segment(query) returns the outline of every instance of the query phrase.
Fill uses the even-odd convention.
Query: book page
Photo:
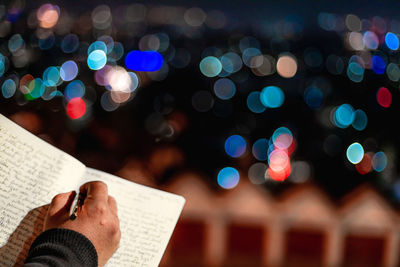
[[[88,168],[83,182],[98,180],[105,182],[108,186],[109,194],[116,199],[118,207],[118,216],[120,220],[121,238],[119,248],[106,265],[109,267],[129,266],[142,267],[154,267],[158,266],[183,207],[185,201],[183,197],[134,183],[112,175],[93,169]]]
[[[20,263],[25,259],[27,250],[35,237],[42,231],[43,219],[46,209],[40,206],[50,203],[51,199],[58,193],[72,191],[78,186],[78,182],[85,170],[85,166],[79,161],[35,136],[0,114],[0,266],[13,266],[15,262]]]

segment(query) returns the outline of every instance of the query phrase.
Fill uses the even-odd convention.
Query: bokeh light
[[[230,79],[226,78],[222,78],[222,79],[217,80],[214,85],[214,92],[217,97],[223,100],[227,100],[232,98],[235,95],[236,91],[236,87],[234,83]]]
[[[204,76],[205,75],[207,77],[214,77],[218,75],[222,70],[222,66],[221,61],[217,58],[212,56],[208,56],[201,60],[200,65],[200,70]]]
[[[108,72],[108,83],[111,88],[115,91],[124,92],[128,93],[131,92],[131,87],[132,81],[131,77],[127,71],[124,68],[117,66],[113,68]]]
[[[252,149],[252,153],[255,158],[260,161],[266,161],[268,157],[268,146],[269,148],[268,140],[265,138],[260,138],[253,143]]]
[[[55,26],[57,24],[59,17],[60,10],[58,6],[49,4],[43,4],[37,11],[37,18],[39,21],[39,25],[43,28],[51,28]]]
[[[218,183],[222,188],[227,189],[231,189],[237,186],[238,183],[240,178],[239,173],[235,168],[231,167],[225,167],[219,171],[217,178]]]
[[[364,77],[364,69],[359,63],[355,62],[351,62],[348,66],[347,71],[347,75],[350,80],[357,83],[362,81]]]
[[[277,129],[273,132],[272,138],[271,138],[275,148],[288,150],[291,145],[292,145],[293,141],[293,135],[291,131],[287,128],[285,127],[281,127]]]
[[[42,79],[38,78],[36,78],[34,79],[29,81],[27,85],[28,93],[24,95],[27,100],[33,100],[38,98],[41,97],[45,90],[45,85]]]
[[[65,36],[61,42],[61,48],[64,53],[72,53],[76,51],[78,49],[79,45],[79,39],[77,35],[75,34],[69,34]]]
[[[372,58],[372,69],[375,73],[380,74],[386,73],[385,72],[386,67],[386,63],[385,61],[381,56],[375,55]]]
[[[59,85],[60,79],[60,75],[59,68],[52,66],[46,69],[43,74],[43,81],[46,87],[47,86],[55,86]]]
[[[377,36],[374,32],[370,31],[366,31],[363,35],[363,42],[365,46],[369,49],[374,50],[378,48],[379,44],[379,40]]]
[[[5,99],[6,98],[10,98],[15,94],[17,86],[16,85],[13,79],[8,79],[4,81],[1,90],[2,88],[2,93]]]
[[[397,50],[399,47],[399,40],[398,36],[395,33],[389,32],[385,34],[385,42],[387,47],[392,50]]]
[[[91,43],[89,47],[88,48],[87,53],[88,55],[94,51],[96,50],[100,50],[104,52],[106,55],[108,52],[108,50],[106,44],[102,41],[96,41],[92,43]]]
[[[400,69],[398,65],[394,63],[389,63],[386,69],[386,73],[388,77],[391,81],[398,82],[400,79]]]
[[[19,34],[13,34],[15,35],[11,36],[8,42],[8,48],[11,53],[15,53],[25,45],[25,43],[21,35]]]
[[[41,38],[38,40],[38,44],[41,50],[47,50],[53,47],[55,43],[55,37],[53,33],[50,33],[47,37],[43,38]]]
[[[125,65],[128,69],[136,71],[156,71],[160,69],[162,67],[163,63],[163,59],[161,54],[156,51],[139,51],[135,50],[128,53],[125,59]]]
[[[352,124],[354,120],[354,110],[352,106],[348,104],[343,104],[336,108],[336,109],[334,113],[334,122],[337,127],[342,128],[346,128]]]
[[[67,101],[69,101],[73,99],[74,98],[81,98],[84,96],[85,92],[85,87],[82,81],[78,80],[73,80],[75,81],[71,81],[66,87],[64,91],[64,95]]]
[[[378,172],[381,172],[386,168],[387,164],[387,157],[385,153],[381,151],[376,153],[375,153],[372,158],[372,165],[374,170]]]
[[[2,77],[5,72],[5,66],[3,61],[0,61],[0,77]]]
[[[247,98],[247,107],[254,113],[261,113],[265,111],[266,109],[266,108],[262,103],[260,99],[260,92],[256,91],[254,91],[249,94]]]
[[[352,123],[353,128],[359,131],[361,131],[365,129],[367,125],[368,121],[368,118],[366,114],[363,110],[359,109],[356,109],[354,113],[354,119]]]
[[[78,119],[82,117],[85,114],[86,110],[86,105],[83,99],[78,97],[74,98],[72,98],[67,104],[66,108],[67,114],[71,119]]]
[[[312,169],[309,163],[305,161],[294,161],[292,165],[292,169],[290,177],[290,180],[295,183],[303,183],[310,179],[312,174]]]
[[[361,161],[357,164],[356,165],[356,170],[362,175],[364,175],[368,173],[372,170],[372,159],[370,153],[365,153]]]
[[[248,177],[251,182],[252,183],[257,185],[265,183],[266,179],[265,176],[267,169],[267,168],[266,164],[259,162],[258,162],[251,165],[248,171]]]
[[[360,144],[356,142],[356,143],[351,144],[347,149],[346,154],[347,158],[350,162],[354,164],[358,164],[363,159],[364,155],[364,150],[361,144]]]
[[[241,57],[237,54],[233,52],[229,52],[221,56],[220,60],[222,67],[224,71],[230,74],[237,72],[241,69],[243,65]]]
[[[78,67],[76,63],[74,61],[70,60],[65,62],[61,65],[59,73],[62,80],[63,79],[65,81],[70,81],[74,79],[77,76],[78,72]]]
[[[281,106],[283,104],[285,97],[283,92],[279,87],[275,86],[268,86],[264,88],[263,88],[260,94],[260,100],[263,105],[268,108],[277,108]]]
[[[377,101],[379,105],[385,108],[387,108],[391,106],[392,100],[392,95],[390,91],[385,87],[382,87],[378,89],[376,96]]]
[[[323,102],[324,97],[323,92],[319,89],[315,87],[307,87],[304,93],[304,99],[306,103],[309,107],[313,109],[317,109],[321,107]]]
[[[94,50],[94,51],[90,53],[87,59],[87,63],[90,69],[94,70],[98,70],[104,67],[107,61],[107,57],[104,51],[100,50]]]
[[[225,151],[230,157],[237,158],[243,155],[246,150],[246,142],[242,136],[238,135],[232,135],[226,139],[224,147],[225,147]]]
[[[278,173],[283,171],[287,169],[286,168],[290,163],[289,157],[286,151],[285,150],[275,149],[269,154],[268,158],[269,168]]]
[[[278,58],[276,68],[279,75],[285,78],[291,78],[296,75],[297,69],[297,62],[294,56],[290,54],[286,54],[282,55]]]

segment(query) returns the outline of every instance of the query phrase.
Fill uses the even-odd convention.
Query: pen
[[[78,208],[83,204],[83,196],[79,193],[78,192],[75,196],[70,208],[70,212],[69,217],[70,220],[75,220],[77,217]]]

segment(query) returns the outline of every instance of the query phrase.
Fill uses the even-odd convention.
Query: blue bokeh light
[[[65,62],[61,65],[60,72],[60,77],[65,81],[70,81],[74,79],[77,76],[78,72],[78,67],[76,63],[74,61],[70,60]]]
[[[260,94],[260,100],[263,105],[268,108],[276,108],[280,107],[283,103],[285,98],[283,91],[278,87],[274,86],[268,86],[264,88],[263,88]]]
[[[387,163],[387,158],[384,152],[380,151],[380,152],[375,153],[372,159],[372,165],[374,170],[378,172],[379,172],[383,171],[386,167]]]
[[[234,188],[238,184],[240,177],[239,173],[235,168],[229,167],[225,167],[219,171],[217,178],[218,183],[222,188],[226,189],[230,189]]]
[[[346,152],[347,159],[352,163],[355,164],[360,163],[364,156],[364,150],[361,144],[360,144],[356,142],[349,146]]]
[[[375,55],[372,58],[372,70],[377,74],[384,74],[385,72],[386,67],[386,63],[384,59],[381,56]]]
[[[87,50],[88,55],[94,51],[97,50],[102,50],[106,55],[108,52],[107,47],[105,43],[101,41],[97,41],[93,42],[88,48],[88,52]]]
[[[78,97],[80,98],[84,96],[85,92],[85,87],[82,81],[78,80],[73,80],[75,81],[71,81],[66,87],[64,91],[64,95],[67,101],[72,100],[70,99]]]
[[[306,103],[309,107],[313,109],[317,109],[321,107],[324,98],[323,96],[323,92],[319,89],[315,87],[309,87],[305,90],[304,95],[304,99]]]
[[[222,70],[222,66],[221,62],[218,58],[211,56],[209,56],[202,59],[199,66],[202,73],[204,75],[207,77],[214,77],[218,75]]]
[[[234,82],[227,78],[223,78],[218,80],[217,80],[214,85],[214,92],[217,97],[223,100],[227,100],[231,98],[235,95],[236,91],[236,87]]]
[[[160,53],[159,53],[155,51],[141,51],[135,50],[128,53],[125,59],[125,64],[128,69],[136,71],[145,71],[150,72],[159,70],[162,67],[163,63],[163,59]]]
[[[5,71],[5,66],[3,61],[0,61],[0,77],[2,77]]]
[[[89,54],[87,61],[87,63],[90,69],[94,70],[98,70],[104,67],[107,61],[107,57],[104,51],[100,50],[95,50]]]
[[[6,79],[8,80],[5,80],[2,86],[2,93],[5,99],[6,98],[10,98],[15,94],[16,90],[16,85],[14,81],[15,80],[10,79]]]
[[[41,39],[39,39],[38,44],[40,48],[40,49],[44,50],[48,50],[48,49],[52,48],[55,42],[55,36],[52,34],[50,34],[47,38]]]
[[[257,140],[256,140],[253,145],[252,148],[252,153],[255,158],[260,161],[264,161],[267,160],[268,156],[268,152],[269,144],[267,139],[265,138],[261,138]]]
[[[368,121],[367,115],[366,114],[363,110],[359,109],[357,109],[354,113],[354,119],[352,123],[353,128],[359,131],[361,131],[365,129],[367,125]]]
[[[238,135],[233,135],[229,137],[228,137],[225,142],[225,150],[228,155],[235,158],[240,157],[246,150],[246,142],[242,136]]]
[[[233,52],[229,52],[225,54],[220,58],[223,70],[230,74],[239,71],[242,67],[243,65],[241,57],[237,54]]]
[[[261,103],[260,96],[260,92],[256,91],[254,91],[249,94],[247,98],[247,105],[250,110],[254,113],[261,113],[265,111],[266,109],[266,107]]]
[[[399,39],[396,34],[392,33],[393,32],[388,32],[385,36],[385,42],[387,47],[392,50],[397,50],[399,47]]]
[[[15,34],[9,39],[8,44],[9,52],[14,53],[24,46],[25,43],[21,35],[19,34]]]
[[[337,127],[342,128],[346,128],[352,124],[354,120],[354,110],[352,106],[348,104],[342,104],[335,110],[334,117],[334,122]]]
[[[77,35],[73,34],[67,34],[63,39],[61,43],[61,48],[64,53],[72,53],[76,51],[78,49],[79,45],[79,39]]]
[[[251,65],[251,59],[256,56],[259,55],[261,55],[261,51],[259,49],[252,47],[248,47],[250,48],[247,48],[243,51],[242,58],[245,65],[250,67]]]

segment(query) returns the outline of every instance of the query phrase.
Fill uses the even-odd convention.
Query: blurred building
[[[310,183],[302,184],[290,188],[277,197],[273,197],[265,188],[243,181],[235,188],[226,192],[217,193],[210,189],[201,177],[193,173],[185,173],[175,179],[163,189],[182,195],[186,198],[187,202],[160,266],[168,267],[189,266],[263,266],[304,267],[321,266],[334,267],[338,266],[355,267],[392,267],[399,266],[399,241],[398,212],[393,209],[380,194],[368,185],[362,185],[343,198],[341,202],[337,204],[332,201],[322,189]]]

